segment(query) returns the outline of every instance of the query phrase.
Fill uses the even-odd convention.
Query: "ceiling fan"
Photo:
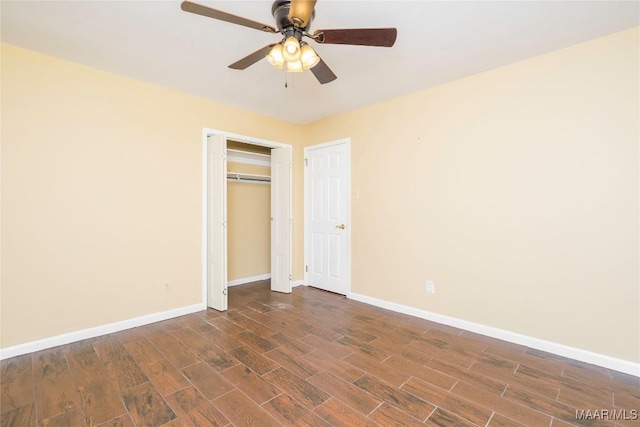
[[[255,29],[269,33],[282,35],[282,40],[277,43],[267,45],[228,66],[233,69],[244,70],[265,57],[273,66],[279,69],[285,68],[287,72],[301,72],[309,68],[321,85],[338,78],[303,38],[308,38],[320,44],[337,44],[390,47],[394,45],[397,35],[396,28],[327,29],[320,30],[310,33],[310,25],[315,16],[314,6],[317,0],[275,0],[272,6],[272,13],[276,22],[276,27],[264,24],[231,14],[186,0],[182,2],[181,7],[184,11]]]

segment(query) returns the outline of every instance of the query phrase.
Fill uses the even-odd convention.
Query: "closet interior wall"
[[[269,183],[229,179],[227,183],[227,264],[229,285],[245,283],[254,278],[267,278],[270,274],[270,253],[271,247],[270,238],[270,217],[271,213],[270,198],[271,187]],[[264,163],[270,159],[264,155],[270,153],[270,149],[263,147],[231,141],[227,145],[228,172],[266,176],[270,176],[271,170],[270,166],[245,163],[249,161],[255,163],[255,159],[245,160],[241,152],[258,153],[257,160]]]

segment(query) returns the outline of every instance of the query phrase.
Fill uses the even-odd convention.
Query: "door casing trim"
[[[289,147],[293,150],[293,145],[254,137],[232,133],[227,131],[210,128],[203,128],[202,132],[201,147],[201,157],[202,161],[201,166],[201,203],[202,207],[201,218],[201,227],[202,231],[201,238],[201,302],[207,308],[207,288],[208,264],[207,260],[208,252],[208,223],[207,219],[208,211],[207,207],[208,201],[208,182],[207,175],[208,169],[207,140],[210,135],[224,135],[225,139],[272,148],[284,148]],[[292,184],[289,189],[291,201],[292,189]],[[292,253],[293,248],[292,241],[290,244]]]

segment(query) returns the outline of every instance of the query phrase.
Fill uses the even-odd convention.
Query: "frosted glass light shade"
[[[300,49],[300,45],[298,41],[295,37],[291,36],[285,40],[283,47],[283,56],[285,61],[290,62],[299,61],[301,54]]]
[[[304,70],[302,62],[300,60],[296,61],[287,62],[287,72],[303,72]]]
[[[313,67],[319,63],[320,59],[312,47],[305,43],[301,48],[301,61],[304,69],[307,70]]]
[[[285,61],[283,55],[283,46],[277,43],[266,56],[267,61],[277,68],[282,69]]]

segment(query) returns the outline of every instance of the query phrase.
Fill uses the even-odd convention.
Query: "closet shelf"
[[[227,149],[227,160],[230,162],[235,162],[240,163],[257,165],[264,166],[270,166],[271,162],[271,155],[240,150],[234,149]]]
[[[271,177],[267,175],[252,174],[246,173],[235,172],[229,171],[227,174],[227,180],[230,182],[246,182],[259,183],[263,183],[267,184],[271,182]]]

